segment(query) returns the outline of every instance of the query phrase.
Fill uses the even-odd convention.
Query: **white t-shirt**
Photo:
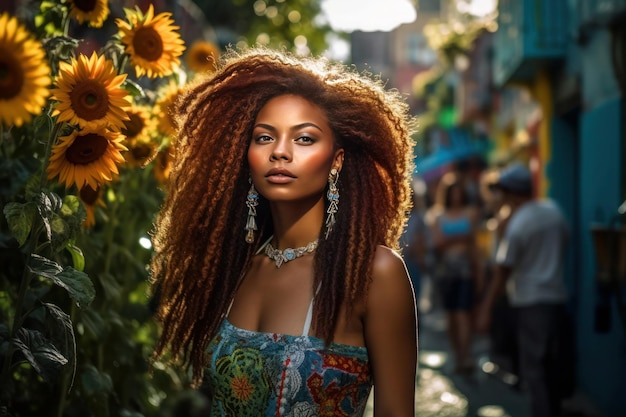
[[[498,247],[496,255],[496,263],[511,268],[511,275],[507,287],[511,305],[516,306],[525,306],[540,303],[557,303],[566,301],[567,295],[563,277],[564,255],[569,233],[569,228],[564,217],[556,204],[548,200],[531,201],[524,204],[513,214],[506,228],[503,238]]]

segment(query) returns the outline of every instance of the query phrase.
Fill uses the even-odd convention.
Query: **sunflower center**
[[[101,119],[106,116],[109,108],[109,98],[106,87],[94,80],[89,79],[79,81],[74,87],[69,95],[73,109],[77,116],[88,121]]]
[[[97,201],[99,197],[100,186],[95,190],[87,184],[86,184],[80,189],[79,193],[80,199],[88,205],[93,206]]]
[[[24,82],[24,74],[19,61],[15,58],[15,54],[5,48],[0,48],[0,99],[4,99],[7,100],[16,97],[22,89]]]
[[[144,122],[142,117],[135,113],[128,113],[129,119],[130,120],[124,121],[124,127],[121,132],[128,138],[126,139],[132,139],[136,137],[140,133],[144,127]]]
[[[133,38],[133,46],[136,54],[148,61],[156,61],[160,59],[163,53],[163,41],[159,33],[151,27],[142,27],[137,29]]]
[[[90,12],[95,10],[97,4],[97,0],[73,0],[73,5],[74,3],[75,7],[84,12]]]
[[[108,140],[103,136],[93,133],[89,133],[82,136],[78,136],[66,152],[66,157],[68,161],[76,165],[87,165],[101,158],[104,154],[108,146]]]
[[[139,144],[135,145],[137,146],[132,147],[131,151],[134,158],[139,161],[146,159],[151,156],[152,150],[149,144],[143,143]]]

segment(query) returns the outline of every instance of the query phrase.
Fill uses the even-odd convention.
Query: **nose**
[[[283,139],[279,139],[274,142],[271,152],[270,156],[270,160],[291,160],[291,151],[289,141]]]

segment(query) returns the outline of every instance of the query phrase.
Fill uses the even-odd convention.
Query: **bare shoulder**
[[[370,301],[384,303],[391,299],[396,299],[399,293],[411,293],[411,286],[406,267],[404,262],[399,253],[388,247],[379,245],[376,250],[373,264],[372,279],[369,294]]]
[[[404,262],[402,258],[398,252],[386,246],[378,245],[375,253],[373,265],[373,277],[375,280],[377,276],[386,276],[398,274],[405,274],[406,270]]]

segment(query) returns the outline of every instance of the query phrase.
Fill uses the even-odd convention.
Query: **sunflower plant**
[[[185,87],[186,73],[180,62],[185,46],[170,13],[156,13],[151,4],[144,12],[138,8],[118,11],[106,1],[53,0],[40,2],[38,10],[29,19],[0,13],[0,205],[3,214],[0,223],[0,415],[109,416],[166,415],[176,393],[186,393],[187,375],[161,363],[149,361],[157,331],[152,319],[146,266],[151,255],[148,233],[167,187],[168,172],[175,154],[175,126],[167,111]],[[109,25],[117,28],[112,36],[103,31],[98,48],[85,52],[85,40],[72,36],[72,29],[87,27],[96,33]],[[211,70],[197,66],[193,72]],[[184,397],[195,404],[197,397]]]

